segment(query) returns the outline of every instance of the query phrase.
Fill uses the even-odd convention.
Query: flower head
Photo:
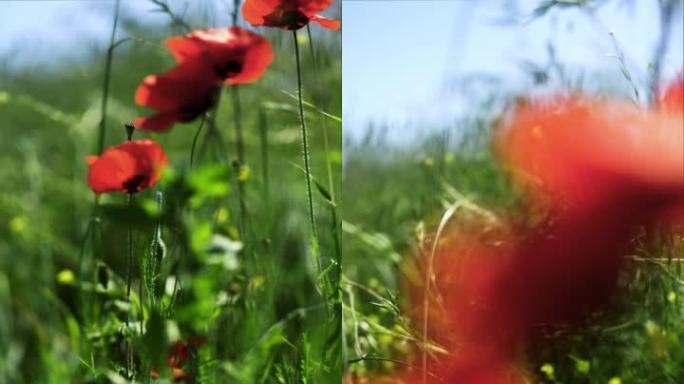
[[[267,39],[260,35],[238,27],[230,28],[213,28],[197,30],[181,37],[172,37],[167,39],[166,43],[177,61],[181,63],[203,57],[210,63],[217,77],[231,85],[249,83],[254,81],[261,77],[273,60],[273,51],[271,45]]]
[[[328,8],[333,2],[333,0],[246,0],[243,6],[242,11],[244,18],[250,23],[255,26],[265,26],[281,28],[287,30],[296,30],[305,26],[310,22],[315,22],[327,29],[338,29],[340,25],[339,21],[323,17],[318,14]]]
[[[162,170],[168,163],[168,158],[159,144],[150,140],[138,140],[126,142],[117,146],[106,149],[101,156],[89,156],[86,160],[89,165],[88,184],[95,193],[100,193],[116,191],[127,193],[139,192],[156,184],[160,178]]]
[[[211,108],[216,103],[217,86],[221,81],[216,75],[211,62],[206,57],[201,56],[185,61],[164,74],[147,76],[139,86],[135,95],[136,104],[154,109],[158,111],[154,116],[138,118],[134,121],[136,127],[158,132],[168,130],[175,121],[186,122],[191,121]]]

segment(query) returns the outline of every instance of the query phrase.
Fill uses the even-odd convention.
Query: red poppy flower
[[[232,85],[253,82],[263,75],[266,69],[273,62],[273,51],[271,45],[267,39],[260,35],[238,27],[222,28],[197,30],[185,36],[167,38],[166,43],[179,64],[204,55],[212,65],[217,77]]]
[[[171,70],[161,75],[151,75],[146,77],[136,91],[135,100],[136,104],[158,110],[157,114],[150,117],[137,118],[134,122],[136,127],[158,132],[168,130],[175,121],[185,122],[191,121],[212,107],[216,101],[217,85],[221,80],[216,76],[211,62],[204,57],[198,57],[191,60],[187,60]]]
[[[276,27],[288,30],[296,30],[305,26],[310,22],[315,22],[327,29],[338,29],[341,23],[337,20],[326,18],[317,14],[327,9],[332,4],[334,0],[246,0],[243,5],[242,12],[245,19],[254,26],[263,26]]]
[[[86,160],[90,167],[88,175],[88,184],[96,194],[113,191],[118,191],[126,193],[135,193],[155,185],[161,176],[161,171],[168,163],[168,159],[161,146],[156,142],[149,140],[137,140],[128,142],[106,149],[101,156],[89,156]]]

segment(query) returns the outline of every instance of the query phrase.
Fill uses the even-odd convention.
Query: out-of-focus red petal
[[[95,156],[91,155],[85,157],[86,164],[90,166],[91,165],[97,161],[98,157],[99,156]]]
[[[678,78],[668,85],[663,93],[660,103],[661,109],[665,111],[677,114],[684,114],[684,72]]]
[[[243,66],[243,70],[235,76],[226,80],[227,83],[233,85],[250,83],[260,78],[268,67],[273,61],[274,57],[273,50],[269,41],[262,36],[256,36],[252,44],[245,54]]]
[[[280,3],[286,6],[292,3],[296,4],[296,8],[306,15],[310,17],[322,12],[327,9],[333,4],[334,0],[281,0]]]
[[[321,17],[317,15],[331,6],[334,0],[246,0],[243,5],[242,12],[244,18],[251,24],[255,26],[268,26],[286,29],[298,29],[304,26],[310,21],[316,21],[314,18]],[[340,25],[327,19],[318,21],[326,28],[335,29],[339,28]]]
[[[175,122],[180,120],[179,114],[175,112],[170,112],[168,113],[163,113],[157,114],[149,117],[145,117],[135,118],[134,123],[135,127],[140,129],[144,129],[155,132],[163,132],[168,130]]]
[[[197,40],[185,37],[171,37],[166,39],[165,43],[178,63],[182,62],[189,58],[202,54],[203,48],[201,42]]]
[[[638,109],[631,105],[570,97],[559,97],[550,102],[528,102],[519,104],[503,121],[498,144],[501,153],[520,179],[540,190],[558,195],[575,204],[597,199],[621,189],[639,188],[646,192],[652,188],[672,192],[682,187],[683,180],[682,145],[684,133],[681,116],[655,113]]]
[[[229,28],[210,28],[196,30],[182,37],[174,37],[167,39],[166,43],[179,63],[200,58],[208,62],[218,78],[231,85],[248,83],[256,80],[263,75],[266,69],[273,61],[273,51],[269,41],[265,37],[239,27]]]
[[[167,111],[206,104],[211,90],[215,87],[217,80],[210,63],[205,59],[199,58],[186,61],[164,74],[147,76],[137,90],[135,96],[136,104],[161,111]]]
[[[248,0],[243,3],[242,14],[246,21],[255,26],[260,26],[264,25],[265,20],[265,16],[273,12],[277,5],[278,1],[274,0]]]
[[[340,28],[341,24],[339,20],[327,18],[319,15],[315,15],[310,18],[310,21],[318,23],[320,26],[327,29],[336,30]]]
[[[135,102],[140,105],[157,110],[159,114],[151,118],[140,118],[136,120],[140,128],[149,129],[155,131],[164,131],[170,127],[172,118],[178,121],[189,121],[200,115],[214,104],[216,99],[216,90],[220,80],[216,75],[210,62],[205,56],[198,56],[184,61],[171,70],[163,74],[147,76],[143,82],[138,88],[135,95]]]

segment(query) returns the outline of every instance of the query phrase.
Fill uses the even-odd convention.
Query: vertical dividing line
[[[311,176],[309,150],[307,132],[303,107],[302,92],[301,69],[300,57],[298,44],[297,31],[293,29],[293,36],[295,51],[297,78],[299,115],[300,116],[304,166],[305,170],[309,216],[312,234],[313,248],[313,252],[317,265],[319,274],[322,270],[321,259],[318,254],[318,241],[313,201],[313,197],[311,183]]]
[[[133,233],[132,224],[129,222],[127,232],[127,268],[126,291],[126,301],[128,305],[128,310],[126,314],[125,321],[126,333],[128,333],[129,327],[129,322],[131,306],[131,302],[130,297],[132,281],[132,270],[133,248]],[[127,380],[130,378],[130,371],[132,363],[132,353],[130,341],[126,334],[126,346],[125,350],[126,358],[125,371]],[[131,206],[132,208],[133,193],[127,193],[127,206],[130,212]]]

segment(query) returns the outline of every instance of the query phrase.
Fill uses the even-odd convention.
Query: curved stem
[[[293,29],[293,35],[295,50],[297,78],[298,92],[298,101],[302,140],[304,167],[306,179],[307,196],[309,211],[309,216],[312,234],[313,252],[318,268],[318,272],[322,271],[322,267],[318,252],[318,244],[317,229],[316,225],[311,182],[310,160],[306,125],[303,107],[302,93],[301,68],[298,42],[297,31]]]
[[[194,155],[198,138],[206,119],[206,114],[203,114],[200,124],[193,138],[191,149],[190,158],[190,167],[192,168],[194,161]]]

